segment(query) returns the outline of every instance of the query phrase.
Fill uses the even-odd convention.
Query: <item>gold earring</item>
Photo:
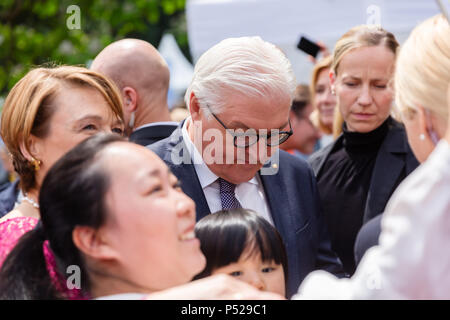
[[[40,170],[40,166],[42,162],[39,160],[33,158],[31,162],[31,164],[34,168],[35,171],[39,171]]]

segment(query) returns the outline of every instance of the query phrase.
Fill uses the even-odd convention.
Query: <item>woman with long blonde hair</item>
[[[310,85],[311,98],[314,109],[310,116],[312,122],[320,132],[321,136],[318,142],[318,149],[322,148],[334,141],[334,132],[333,128],[336,111],[336,97],[332,93],[329,78],[330,69],[333,57],[331,56],[327,56],[315,64],[312,73]]]
[[[379,27],[363,25],[353,28],[343,35],[336,43],[330,68],[331,89],[337,100],[336,116],[341,115],[344,121],[342,125],[342,134],[331,144],[312,155],[309,160],[317,179],[319,192],[326,222],[330,233],[332,247],[342,261],[345,271],[351,275],[355,271],[354,247],[356,236],[363,224],[383,212],[389,197],[401,181],[417,167],[418,163],[408,145],[404,127],[390,116],[394,95],[392,83],[398,44],[393,34]]]

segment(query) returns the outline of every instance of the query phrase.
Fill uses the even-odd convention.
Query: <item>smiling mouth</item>
[[[195,239],[195,234],[194,230],[192,230],[183,234],[178,237],[180,241],[187,241]]]

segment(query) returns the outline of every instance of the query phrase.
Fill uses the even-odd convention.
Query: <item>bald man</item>
[[[115,82],[121,93],[123,100],[123,108],[125,123],[125,131],[131,141],[144,146],[151,144],[169,136],[177,128],[177,123],[171,121],[167,101],[167,96],[170,78],[169,69],[166,62],[156,49],[148,42],[136,39],[124,39],[112,43],[103,49],[92,62],[90,69],[105,75]]]

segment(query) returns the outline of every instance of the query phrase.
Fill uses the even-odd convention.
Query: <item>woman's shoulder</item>
[[[325,146],[322,147],[309,156],[308,161],[307,161],[313,170],[315,175],[317,176],[325,161],[331,153],[335,150],[336,150],[342,146],[342,136],[339,136],[338,138]]]
[[[34,217],[24,216],[23,215],[19,210],[13,210],[2,218],[1,220],[0,218],[0,230],[2,231],[7,229],[16,228],[26,228],[26,227],[31,225],[33,227],[36,225],[39,220],[38,219]]]
[[[14,209],[12,212],[3,218],[8,218],[0,222],[0,266],[9,253],[15,246],[21,237],[27,232],[33,229],[37,224],[39,220],[32,217],[16,216],[20,213],[14,213]]]
[[[0,222],[0,247],[2,247],[6,244],[18,239],[20,236],[34,228],[37,224],[39,220],[33,217],[17,216],[20,213],[15,213],[12,211],[10,216],[5,216],[6,220]]]
[[[390,118],[388,134],[386,136],[382,146],[379,151],[383,153],[401,154],[405,154],[404,160],[406,163],[406,170],[408,174],[414,170],[419,164],[409,144],[407,136],[406,131],[403,124],[399,122],[392,118]]]
[[[391,116],[388,119],[388,132],[389,132],[386,136],[387,139],[393,139],[395,136],[395,139],[407,140],[406,131],[404,124]]]
[[[14,209],[12,210],[2,217],[0,219],[0,226],[9,220],[10,220],[18,218],[26,218],[20,210]],[[20,219],[10,222],[13,223],[17,223],[21,221],[23,222],[27,220],[28,219]]]

